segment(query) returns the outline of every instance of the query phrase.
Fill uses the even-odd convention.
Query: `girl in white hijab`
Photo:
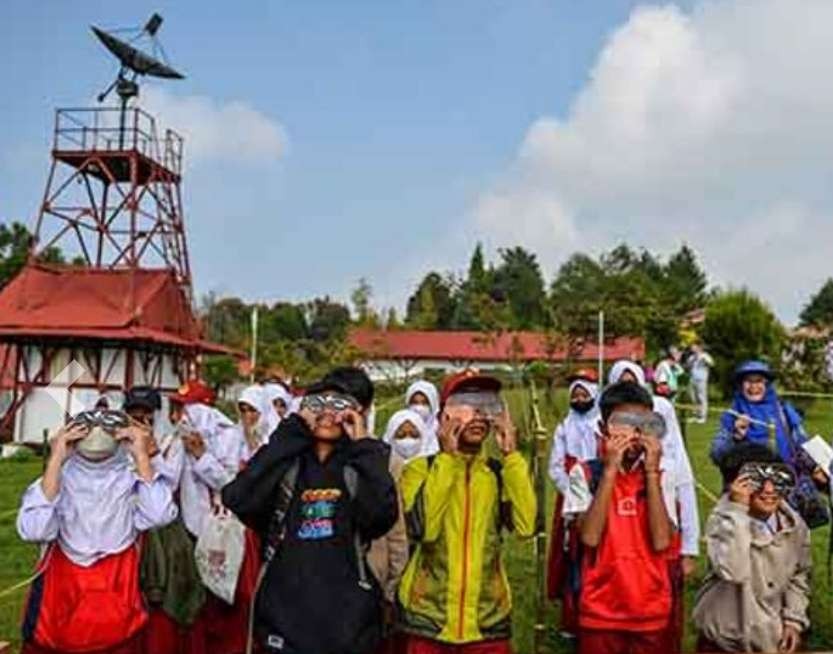
[[[150,430],[133,425],[115,431],[100,422],[93,426],[72,423],[60,429],[52,439],[50,457],[43,476],[30,485],[24,494],[16,524],[22,540],[48,545],[39,566],[40,574],[33,584],[23,626],[24,649],[73,652],[138,647],[138,637],[149,618],[139,588],[139,549],[136,545],[140,532],[167,525],[176,518],[177,513],[169,486],[154,473],[150,460]],[[135,471],[129,461],[128,448],[135,464]]]
[[[204,519],[212,510],[212,495],[219,492],[221,488],[235,477],[240,468],[240,439],[233,423],[218,409],[199,403],[184,406],[184,417],[178,427],[187,453],[180,488],[180,502],[186,528],[193,536],[199,537],[202,532]]]
[[[421,416],[413,410],[404,409],[395,413],[389,420],[382,440],[390,445],[395,453],[407,463],[415,458],[432,454],[436,452],[431,450],[431,436]]]
[[[565,495],[569,486],[568,468],[576,461],[582,462],[595,459],[597,450],[597,431],[599,419],[599,413],[596,401],[598,393],[598,386],[591,382],[581,379],[572,382],[569,387],[570,409],[566,417],[558,426],[554,434],[549,464],[549,474],[559,491]]]
[[[417,413],[421,416],[430,436],[428,444],[425,449],[427,454],[433,454],[439,451],[438,432],[439,425],[438,421],[439,409],[439,394],[435,385],[425,380],[420,380],[411,384],[406,391],[405,400],[406,407]]]
[[[263,394],[269,404],[269,409],[265,419],[267,427],[269,431],[268,437],[275,431],[282,420],[297,409],[295,399],[290,391],[284,385],[271,382],[263,385]]]
[[[240,420],[237,427],[240,438],[241,451],[240,458],[242,462],[247,462],[261,446],[268,442],[269,437],[279,421],[273,405],[266,393],[265,387],[254,385],[243,390],[237,399],[237,403]]]

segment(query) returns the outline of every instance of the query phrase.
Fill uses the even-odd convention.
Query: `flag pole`
[[[256,305],[252,308],[251,319],[252,338],[250,358],[251,364],[250,379],[250,383],[254,384],[255,377],[255,373],[257,362],[258,327],[258,306]]]

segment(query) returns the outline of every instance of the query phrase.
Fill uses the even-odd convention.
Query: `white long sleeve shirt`
[[[68,558],[80,566],[88,567],[106,556],[122,552],[135,542],[140,532],[167,525],[177,517],[177,511],[169,486],[157,475],[150,481],[143,480],[130,470],[126,461],[93,463],[75,455],[67,461],[61,473],[59,493],[52,501],[44,495],[41,478],[32,483],[24,493],[17,521],[17,529],[22,539],[29,542],[44,543],[57,541]]]

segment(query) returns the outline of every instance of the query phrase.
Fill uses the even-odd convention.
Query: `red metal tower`
[[[98,97],[101,103],[113,89],[119,94],[119,108],[58,109],[55,120],[50,170],[27,266],[0,291],[0,441],[10,437],[23,442],[40,442],[44,432],[60,424],[77,406],[109,393],[117,404],[124,389],[134,385],[151,385],[162,390],[174,390],[194,373],[201,353],[229,353],[226,348],[202,341],[202,331],[192,309],[192,284],[183,218],[181,188],[183,138],[169,129],[161,134],[153,117],[129,103],[139,95],[138,78],[146,75],[167,79],[182,79],[182,75],[162,61],[137,48],[138,38],[154,38],[163,20],[155,13],[134,39],[127,41],[94,27],[93,33],[121,64],[116,80]],[[53,246],[72,259],[72,265],[50,265],[40,262]]]
[[[159,135],[154,117],[135,107],[125,109],[113,108],[58,109],[56,113],[52,151],[52,163],[36,226],[32,254],[33,259],[53,245],[76,255],[84,265],[107,269],[163,268],[173,270],[187,298],[191,299],[191,276],[184,227],[181,196],[182,138],[170,129]]]

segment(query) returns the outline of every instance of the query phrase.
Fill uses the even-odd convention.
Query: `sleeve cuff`
[[[61,497],[60,489],[54,500],[49,500],[44,493],[42,485],[42,478],[40,478],[31,484],[26,494],[26,504],[30,506],[44,506],[53,507],[57,504]]]

